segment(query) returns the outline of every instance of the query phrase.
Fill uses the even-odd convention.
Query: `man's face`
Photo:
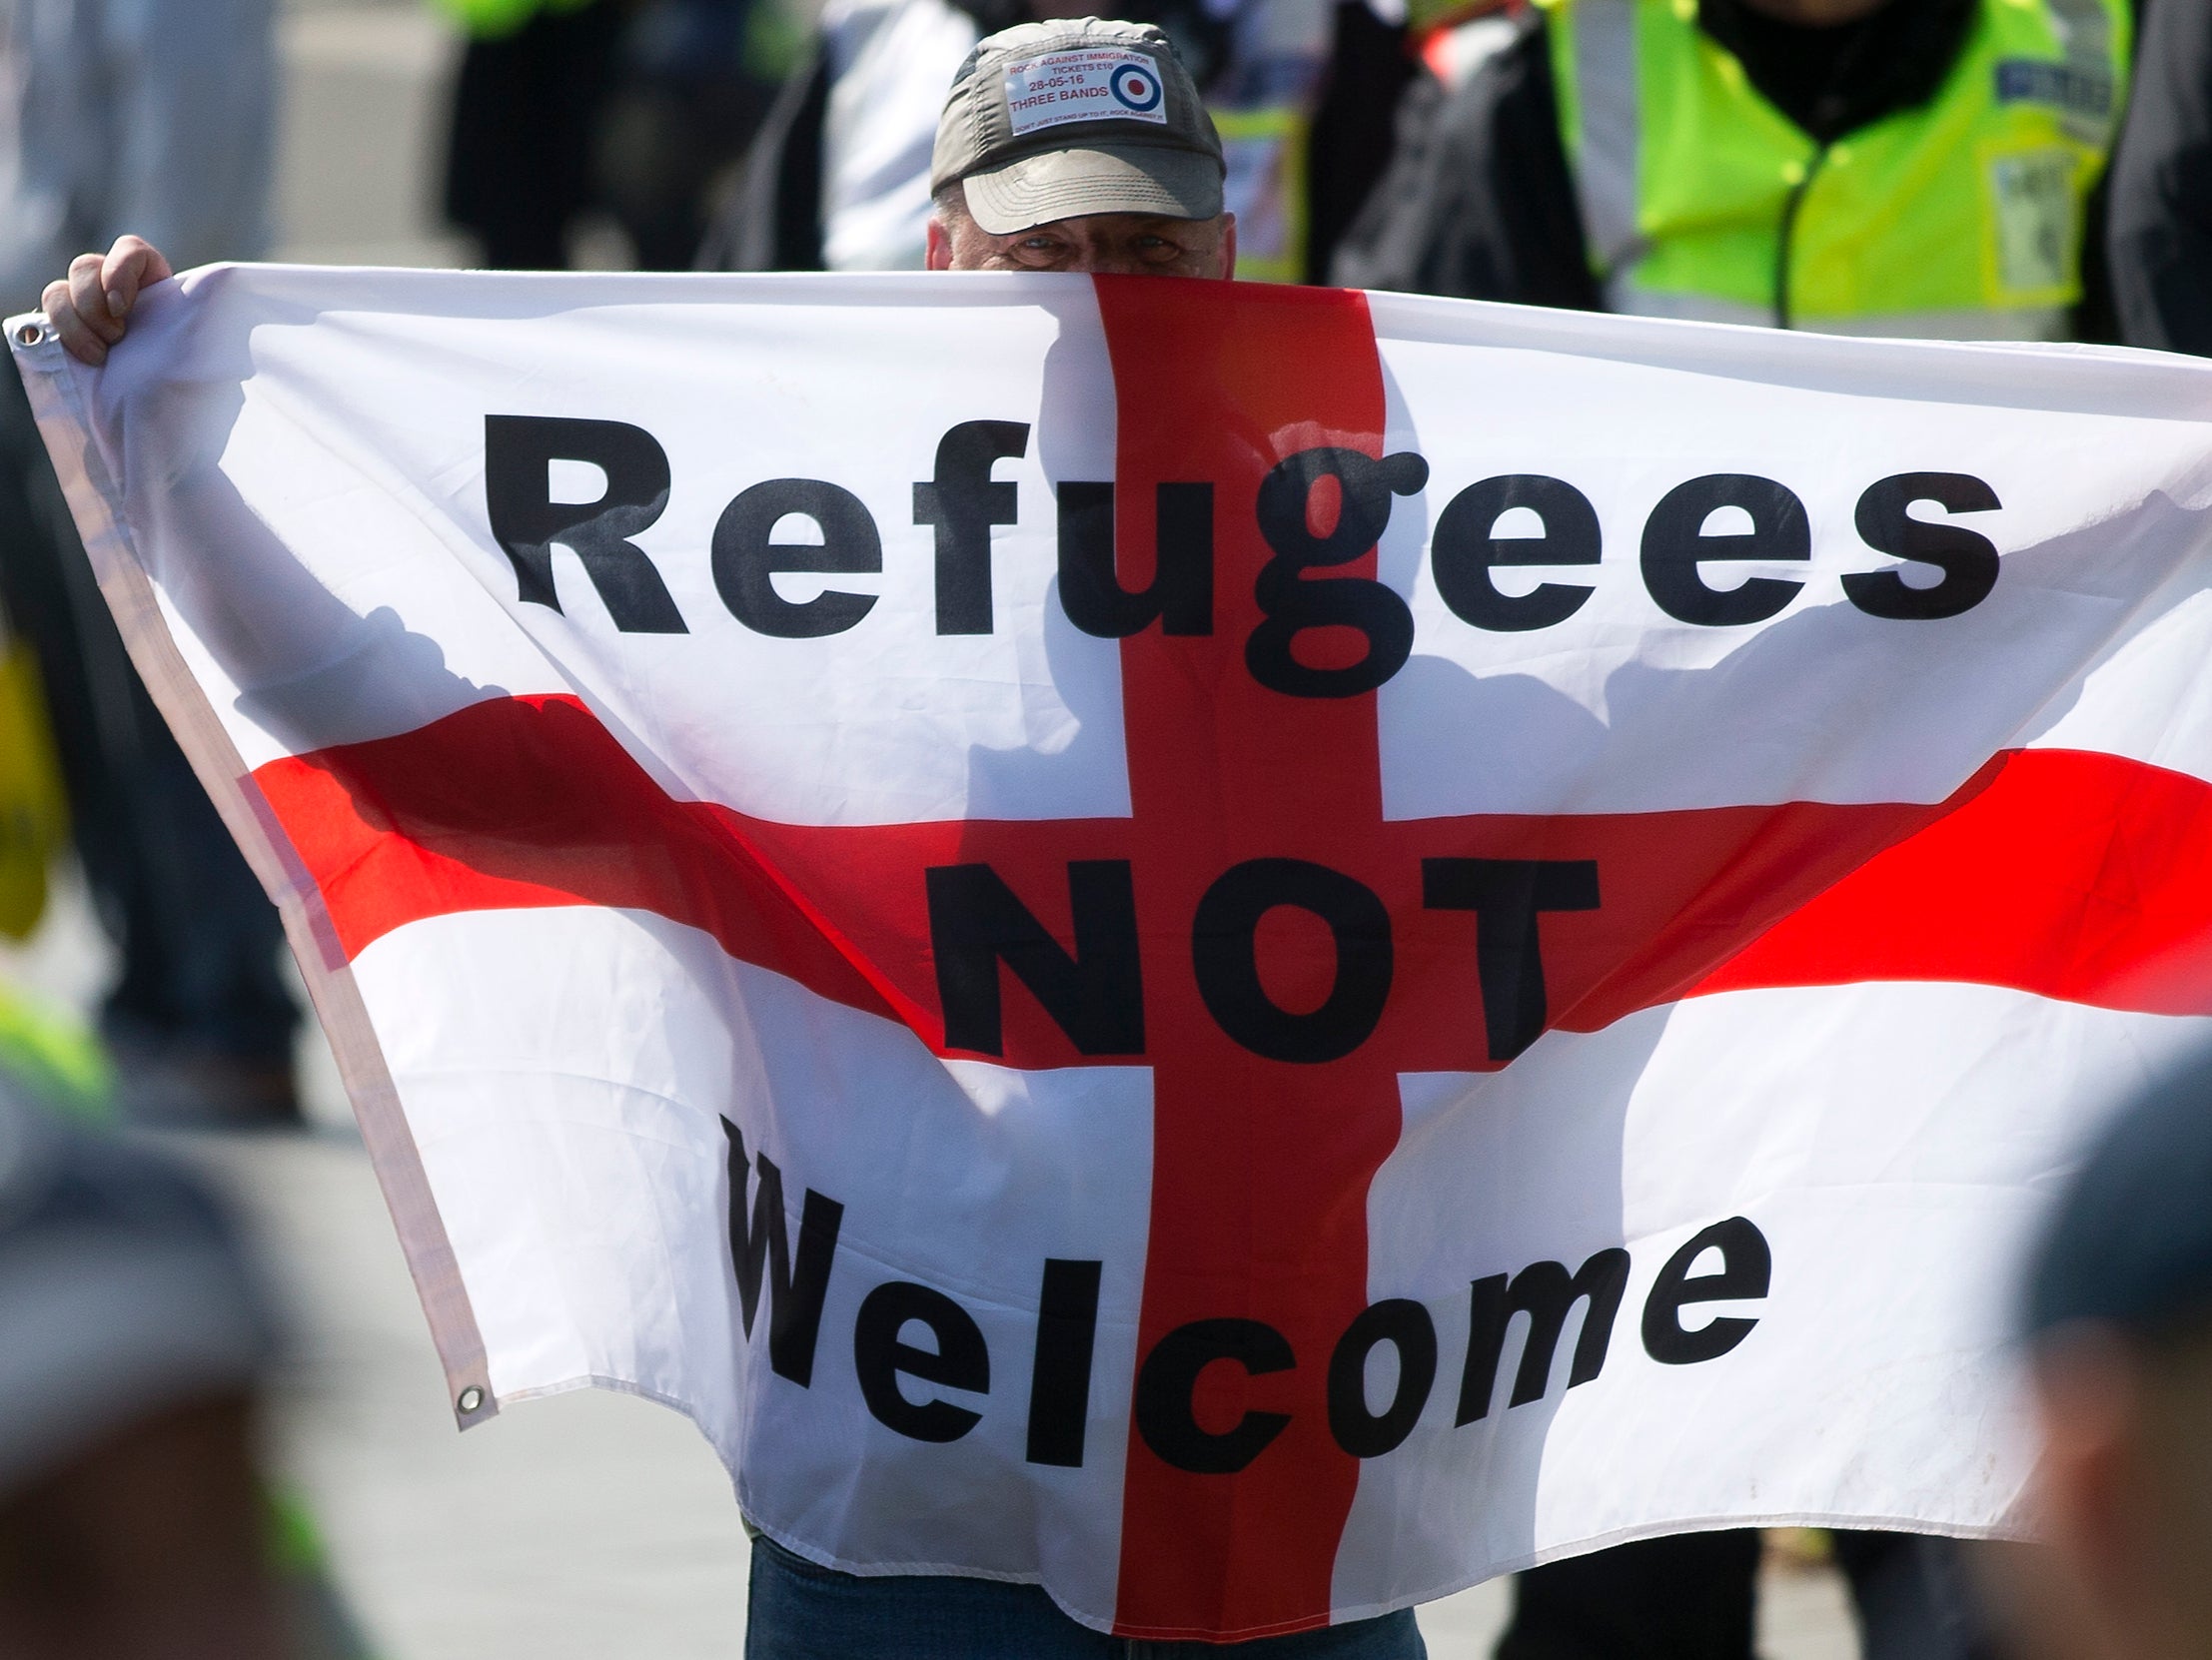
[[[1185,220],[1126,214],[1105,214],[1066,219],[1003,236],[986,232],[964,212],[948,206],[928,226],[928,265],[931,270],[976,271],[1044,271],[1110,275],[1152,275],[1226,279],[1233,276],[1235,257],[1235,216],[1226,213],[1210,220]]]

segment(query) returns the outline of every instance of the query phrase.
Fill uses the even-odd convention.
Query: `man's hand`
[[[125,337],[128,317],[144,287],[172,278],[173,269],[161,252],[136,235],[121,236],[105,256],[89,252],[73,259],[67,277],[48,285],[42,297],[43,308],[65,348],[75,357],[94,368],[105,363],[110,348]]]

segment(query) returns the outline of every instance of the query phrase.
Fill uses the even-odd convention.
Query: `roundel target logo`
[[[1124,63],[1113,70],[1109,79],[1109,89],[1115,100],[1125,108],[1135,113],[1148,115],[1159,109],[1165,96],[1161,78],[1148,67],[1133,63]]]

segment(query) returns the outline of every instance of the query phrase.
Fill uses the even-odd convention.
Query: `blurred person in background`
[[[274,1321],[230,1224],[199,1183],[165,1160],[105,1139],[82,1122],[98,1113],[106,1074],[92,1042],[0,988],[0,1653],[26,1660],[358,1660],[365,1652],[324,1571],[313,1535],[298,1512],[274,1502],[258,1470],[253,1438],[260,1378],[273,1350]]]
[[[2026,1353],[2043,1434],[2032,1511],[2041,1544],[2007,1550],[1992,1561],[2020,1652],[2039,1660],[2179,1660],[2212,1654],[2212,1058],[2200,1057],[2140,1095],[2109,1125],[2064,1196],[2028,1269],[2024,1313]],[[2159,5],[2197,5],[2200,0],[2159,0]]]
[[[2126,93],[2133,26],[2129,0],[1564,0],[1537,7],[1454,88],[1433,74],[1407,99],[1392,167],[1340,252],[1333,274],[1347,284],[1581,309],[1874,335],[1964,339],[2110,338],[2102,281],[2098,192]]]
[[[2137,81],[2113,173],[2110,219],[2110,265],[2122,340],[2129,345],[2212,357],[2212,6],[2204,0],[2156,0],[2146,15]]]
[[[702,270],[920,270],[930,215],[929,162],[943,88],[983,36],[1024,21],[1101,12],[1162,28],[1202,92],[1222,140],[1228,172],[1227,201],[1239,225],[1239,276],[1249,281],[1317,281],[1341,234],[1387,162],[1393,108],[1414,70],[1404,48],[1403,17],[1389,0],[1374,9],[1363,0],[830,0],[806,62],[787,81],[734,191],[699,252]]]
[[[93,578],[16,376],[0,376],[0,607],[37,659],[67,792],[74,844],[102,923],[119,948],[122,967],[102,1020],[120,1063],[125,1110],[169,1122],[296,1123],[291,1054],[298,1013],[279,966],[280,923],[133,670]],[[11,312],[35,309],[44,283],[75,248],[105,244],[125,226],[146,226],[189,265],[266,253],[274,113],[273,0],[0,0],[0,294]]]
[[[806,48],[804,29],[789,0],[639,0],[626,21],[618,61],[593,144],[593,181],[597,200],[628,236],[638,270],[689,270],[695,261],[713,205],[732,189],[742,160],[780,85]]]
[[[709,215],[803,46],[801,25],[790,9],[799,0],[438,0],[469,37],[455,91],[447,155],[444,208],[449,221],[477,237],[482,264],[493,269],[562,269],[573,263],[573,241],[583,216],[602,212],[628,239],[628,264],[638,269],[690,269]]]
[[[624,9],[619,0],[438,0],[467,31],[468,43],[456,84],[447,156],[444,205],[448,221],[477,237],[482,265],[495,269],[563,269],[569,264],[568,237],[576,219],[591,203],[592,144],[617,65]]]

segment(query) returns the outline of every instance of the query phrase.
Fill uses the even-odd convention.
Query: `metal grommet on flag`
[[[460,1391],[456,1401],[457,1412],[463,1419],[477,1414],[487,1405],[489,1397],[486,1390],[481,1386],[472,1384]]]

